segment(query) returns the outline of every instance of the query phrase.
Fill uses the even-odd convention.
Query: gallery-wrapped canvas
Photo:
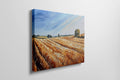
[[[83,63],[84,61],[84,39],[85,35],[84,28],[84,16],[73,15],[71,14],[67,14],[56,12],[42,10],[34,9],[32,11],[32,70],[36,72],[37,71],[39,71],[54,68],[59,67],[76,64],[79,63]]]

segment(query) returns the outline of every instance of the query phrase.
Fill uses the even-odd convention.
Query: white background
[[[0,0],[0,80],[120,80],[120,0]],[[85,44],[85,63],[53,69],[49,70],[42,71],[34,73],[31,72],[31,41],[31,17],[30,12],[33,8],[53,11],[66,13],[75,14],[83,16],[85,16],[85,33],[86,31],[85,37],[86,35]]]

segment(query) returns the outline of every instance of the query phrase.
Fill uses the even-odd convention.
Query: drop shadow
[[[32,71],[32,10],[30,10],[29,13],[29,72],[31,75]]]
[[[72,67],[77,66],[82,66],[80,65],[84,63],[79,63],[77,64],[70,65],[58,67],[57,68],[53,68],[45,70],[43,70],[35,72],[31,72],[32,75],[35,75],[40,74],[38,75],[48,72],[46,73],[52,72],[59,71],[57,70],[61,71],[67,69],[71,67],[72,69],[76,69]]]

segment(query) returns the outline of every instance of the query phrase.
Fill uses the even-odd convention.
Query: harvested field
[[[32,41],[32,70],[35,71],[43,70],[53,68],[69,65],[80,63],[83,63],[84,61],[84,38],[78,38],[71,36],[73,37],[61,37],[51,38],[43,39],[33,38]]]

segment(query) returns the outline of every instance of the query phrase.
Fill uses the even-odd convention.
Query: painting
[[[34,9],[32,11],[32,71],[36,72],[37,71],[45,70],[53,68],[61,67],[65,66],[70,65],[81,63],[85,62],[84,61],[84,40],[85,36],[84,27],[84,16],[75,15],[63,13],[57,12],[48,11],[44,10]]]

